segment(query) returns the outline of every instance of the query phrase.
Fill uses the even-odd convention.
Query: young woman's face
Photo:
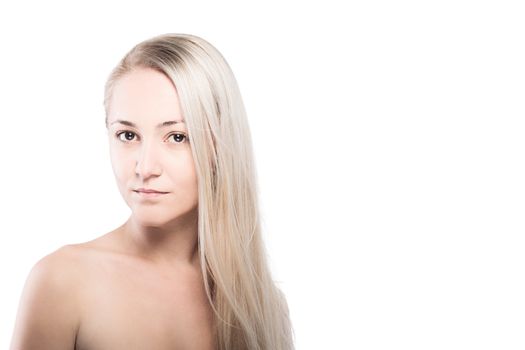
[[[108,131],[111,162],[121,194],[131,210],[136,222],[146,226],[160,226],[196,208],[198,201],[197,179],[186,126],[183,120],[176,89],[170,80],[163,74],[151,69],[139,68],[121,77],[115,84],[109,106]],[[165,192],[162,194],[148,194],[136,192],[141,188]]]

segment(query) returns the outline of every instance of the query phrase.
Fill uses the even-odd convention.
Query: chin
[[[141,226],[148,227],[162,227],[168,225],[174,221],[185,216],[178,214],[165,215],[157,210],[149,212],[143,210],[139,210],[133,212],[132,216],[135,223]]]
[[[162,224],[153,220],[143,220],[135,218],[134,219],[134,220],[137,226],[140,227],[159,228],[163,225]]]
[[[131,215],[133,215],[133,220],[134,220],[136,224],[143,226],[152,227],[160,227],[166,224],[170,220],[167,220],[158,215],[147,213],[141,213],[135,212]]]

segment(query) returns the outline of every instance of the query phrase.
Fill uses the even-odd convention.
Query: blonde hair
[[[113,86],[119,78],[136,68],[152,68],[166,75],[176,87],[187,129],[198,180],[198,242],[205,289],[215,316],[215,336],[217,349],[284,350],[293,349],[293,332],[286,300],[284,295],[272,279],[261,234],[256,176],[251,137],[246,113],[235,77],[227,62],[218,50],[202,38],[187,34],[165,34],[143,41],[132,48],[112,71],[105,86],[104,103],[107,124]]]

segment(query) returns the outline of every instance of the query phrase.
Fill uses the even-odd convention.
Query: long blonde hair
[[[132,48],[112,71],[105,85],[104,104],[107,123],[113,86],[118,79],[135,68],[153,68],[169,77],[176,88],[187,128],[198,181],[198,242],[205,289],[215,316],[215,333],[217,349],[284,350],[293,349],[293,331],[285,297],[272,279],[261,234],[261,224],[259,215],[258,190],[250,130],[245,110],[236,80],[227,62],[218,50],[202,38],[187,34],[165,34],[143,41]]]

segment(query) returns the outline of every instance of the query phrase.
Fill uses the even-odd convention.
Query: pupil
[[[131,140],[133,137],[132,133],[128,132],[127,133],[126,131],[125,136],[127,140]]]

